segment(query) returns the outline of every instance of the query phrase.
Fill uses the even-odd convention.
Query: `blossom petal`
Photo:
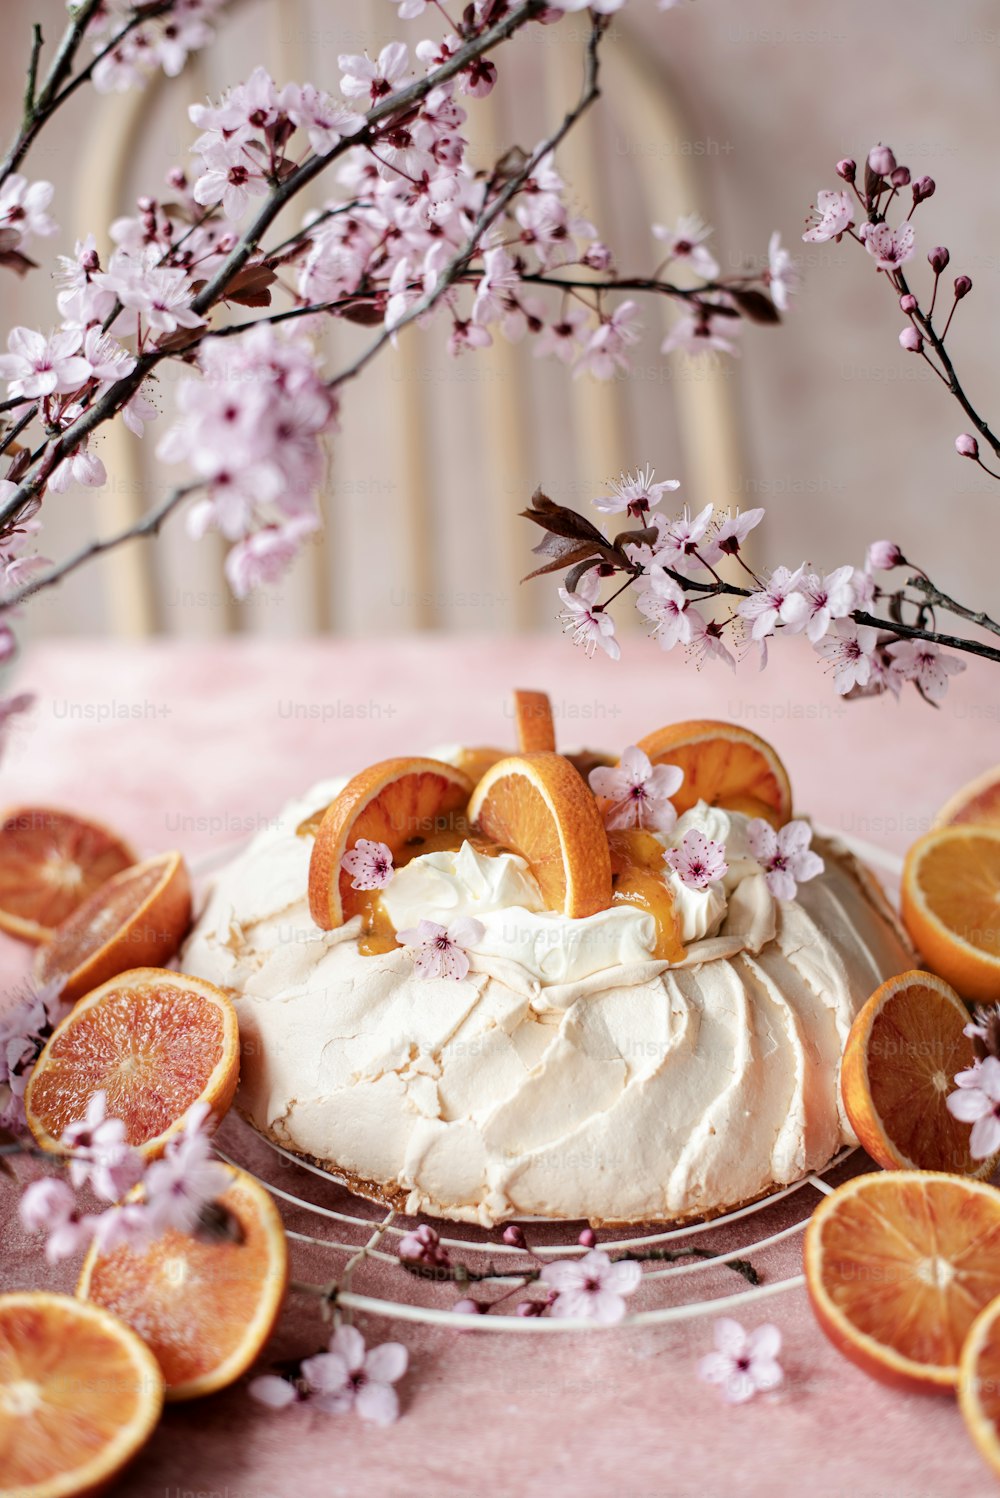
[[[297,1397],[295,1388],[289,1381],[275,1374],[266,1374],[253,1379],[248,1387],[248,1392],[253,1399],[266,1406],[275,1409],[282,1409],[295,1402]]]
[[[364,1370],[367,1377],[381,1383],[394,1383],[405,1374],[408,1366],[408,1351],[404,1345],[396,1342],[388,1342],[372,1349],[366,1356]]]
[[[363,1368],[366,1350],[364,1338],[357,1328],[348,1324],[341,1324],[330,1339],[329,1348],[330,1354],[339,1354],[344,1360],[350,1372],[355,1373]]]
[[[355,1408],[361,1418],[378,1425],[389,1425],[397,1419],[399,1411],[398,1397],[394,1388],[389,1384],[378,1382],[370,1382],[362,1386],[357,1392],[355,1400]]]

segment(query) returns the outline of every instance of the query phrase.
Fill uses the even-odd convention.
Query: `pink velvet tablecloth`
[[[622,747],[653,727],[682,717],[729,717],[771,738],[789,766],[798,808],[836,831],[902,853],[953,788],[1000,759],[1000,673],[972,664],[937,712],[909,692],[901,702],[840,703],[816,658],[800,640],[775,648],[769,671],[694,670],[637,639],[620,664],[586,658],[561,639],[409,639],[405,641],[114,645],[70,641],[38,647],[23,663],[18,684],[39,694],[32,717],[19,726],[2,771],[3,800],[65,805],[105,818],[146,853],[177,846],[194,859],[240,841],[315,779],[444,742],[513,743],[508,690],[516,684],[550,691],[562,746]],[[117,1491],[132,1498],[210,1494],[234,1498],[317,1498],[371,1493],[429,1498],[493,1498],[497,1494],[686,1498],[807,1494],[817,1498],[956,1498],[995,1490],[951,1399],[899,1395],[871,1381],[839,1357],[816,1329],[803,1291],[794,1288],[745,1309],[746,1325],[774,1319],[783,1331],[784,1388],[733,1409],[693,1376],[696,1359],[711,1346],[710,1318],[581,1335],[488,1334],[359,1317],[369,1341],[398,1337],[410,1348],[410,1370],[401,1385],[403,1419],[386,1431],[300,1407],[270,1414],[250,1402],[243,1385],[194,1406],[174,1407]],[[72,1288],[73,1265],[51,1270],[16,1225],[12,1191],[0,1182],[1,1287]],[[240,1124],[226,1121],[225,1146],[290,1193],[343,1209],[345,1193],[275,1161]],[[279,1357],[317,1350],[323,1335],[314,1302],[293,1296],[271,1351]],[[801,1239],[793,1234],[759,1261],[767,1283],[799,1272]],[[295,1244],[296,1277],[322,1283],[332,1270],[324,1250]],[[7,941],[0,948],[6,990],[25,969],[24,950]],[[804,1215],[816,1198],[809,1187],[772,1212],[778,1225]],[[734,1274],[712,1269],[712,1294],[746,1288]],[[289,1226],[323,1233],[299,1208],[291,1210]],[[393,1294],[374,1272],[371,1293]]]

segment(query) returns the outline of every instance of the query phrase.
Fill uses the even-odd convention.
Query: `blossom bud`
[[[918,305],[916,297],[912,293],[908,293],[901,296],[899,300],[900,309],[907,314],[914,312]]]
[[[452,1308],[453,1312],[461,1314],[484,1314],[488,1309],[487,1305],[468,1297],[463,1297],[456,1301]]]
[[[518,1316],[527,1317],[536,1317],[543,1314],[545,1307],[545,1302],[526,1300],[518,1303],[516,1310]]]
[[[978,459],[979,455],[978,443],[975,437],[967,433],[962,433],[955,440],[955,449],[959,455],[973,459]]]
[[[923,349],[923,339],[915,327],[908,326],[899,334],[899,343],[904,350],[916,353],[921,353]]]
[[[926,175],[913,182],[912,189],[914,203],[918,204],[934,194],[936,185],[934,179]]]
[[[599,272],[606,272],[611,268],[612,262],[611,250],[603,243],[598,240],[589,245],[582,258],[585,265]]]
[[[592,1249],[596,1246],[597,1240],[596,1233],[589,1227],[582,1230],[578,1237],[578,1242],[583,1248]]]
[[[909,185],[911,180],[911,175],[909,169],[904,166],[897,166],[890,175],[890,181],[892,186],[897,189]]]
[[[905,563],[905,558],[899,546],[894,542],[887,540],[880,540],[870,544],[867,551],[866,572],[890,570]]]
[[[504,1229],[503,1236],[503,1242],[509,1246],[521,1249],[527,1249],[527,1244],[525,1236],[520,1226],[516,1224],[510,1224]]]
[[[849,183],[854,183],[856,176],[856,162],[850,158],[844,158],[837,163],[836,170],[838,175],[844,180]]]
[[[188,185],[188,180],[185,172],[181,167],[175,166],[167,173],[166,180],[169,186],[179,191],[185,190]]]
[[[889,177],[896,168],[897,163],[893,152],[889,147],[879,144],[869,152],[868,165],[872,172],[881,177]]]
[[[137,207],[141,213],[146,214],[155,212],[156,204],[156,200],[148,196],[144,195],[137,198]]]
[[[928,261],[937,276],[946,268],[950,258],[950,254],[947,248],[943,246],[937,246],[928,251]]]
[[[962,299],[971,291],[973,283],[967,275],[962,274],[955,278],[954,285],[954,292],[956,299]]]

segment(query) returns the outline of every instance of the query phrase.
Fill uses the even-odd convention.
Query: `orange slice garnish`
[[[104,1309],[61,1295],[37,1291],[0,1295],[0,1491],[9,1498],[75,1498],[104,1492],[150,1437],[161,1415],[164,1397],[163,1379],[155,1358],[135,1332]]]
[[[84,1263],[76,1294],[82,1299],[100,1305],[137,1330],[153,1353],[163,1373],[168,1401],[199,1398],[232,1384],[254,1362],[273,1331],[283,1303],[288,1281],[288,1254],[282,1221],[270,1194],[245,1172],[231,1170],[233,1183],[217,1201],[235,1226],[235,1234],[211,1240],[170,1230],[136,1247],[122,1245],[103,1255],[92,1245]]]
[[[93,891],[136,860],[130,847],[107,828],[67,812],[41,807],[19,807],[6,813],[0,825],[0,929],[34,944],[45,940]]]
[[[684,781],[672,799],[679,816],[701,801],[752,816],[765,818],[778,828],[792,815],[792,792],[787,772],[773,748],[762,738],[748,730],[724,721],[699,720],[670,724],[639,739],[638,745],[654,763],[670,763],[684,770]]]
[[[1000,1291],[1000,1191],[988,1184],[957,1175],[918,1171],[863,1174],[840,1186],[820,1204],[806,1228],[804,1252],[807,1287],[820,1326],[837,1348],[872,1377],[901,1388],[924,1392],[953,1388],[958,1380],[960,1350],[976,1316]]]
[[[1000,766],[995,766],[969,782],[958,791],[941,807],[934,820],[934,827],[959,824],[983,825],[1000,828]]]
[[[326,810],[318,829],[310,861],[308,893],[311,916],[321,929],[335,929],[368,907],[366,892],[352,889],[352,879],[341,867],[342,858],[361,838],[388,845],[396,864],[421,851],[431,836],[466,806],[473,787],[469,777],[449,764],[428,758],[405,757],[386,760],[363,770],[350,781]]]
[[[970,1153],[970,1126],[954,1118],[946,1107],[946,1098],[955,1088],[954,1075],[974,1063],[974,1046],[964,1032],[970,1013],[951,987],[929,972],[910,971],[881,984],[853,1021],[842,1060],[841,1089],[845,1110],[862,1146],[883,1168],[935,1170],[989,1178],[995,1162],[974,1159]]]
[[[928,966],[953,986],[966,1001],[995,1002],[1000,994],[1000,829],[956,824],[936,829],[922,836],[910,849],[905,860],[901,893],[901,908],[904,924]]]
[[[958,1389],[959,1405],[967,1426],[977,1447],[995,1473],[1000,1477],[1000,1297],[990,1303],[976,1318],[962,1348]]]
[[[546,908],[574,917],[586,916],[608,907],[612,901],[611,869],[608,841],[595,798],[571,762],[549,751],[508,758],[494,765],[480,781],[469,804],[468,819],[496,844],[514,849],[524,857],[538,883]]]
[[[40,982],[62,979],[62,997],[69,1003],[117,974],[136,967],[159,967],[177,953],[191,922],[191,886],[186,864],[178,852],[159,855],[122,871],[97,889],[57,929],[48,943],[40,949],[35,970]]]
[[[514,695],[515,717],[519,750],[523,753],[556,750],[556,743],[554,722],[550,699],[546,693],[532,690],[515,690]]]
[[[47,1041],[31,1074],[25,1094],[25,1110],[32,1133],[42,1148],[59,1153],[59,1140],[69,1124],[84,1116],[90,1098],[101,1089],[107,1094],[107,1115],[124,1120],[127,1140],[149,1159],[160,1154],[192,1105],[203,1100],[220,1119],[230,1105],[238,1082],[240,1053],[236,1013],[228,996],[209,982],[163,969],[140,969],[117,976],[76,1004]]]

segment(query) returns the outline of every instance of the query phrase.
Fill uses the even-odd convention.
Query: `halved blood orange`
[[[525,858],[540,888],[546,908],[579,918],[609,907],[612,901],[611,864],[607,837],[595,798],[570,761],[550,751],[510,757],[493,766],[478,783],[468,808],[469,820],[496,844],[514,849]]]
[[[135,861],[133,850],[109,829],[68,812],[42,807],[18,807],[7,812],[0,823],[0,929],[34,944],[45,940],[95,889]]]
[[[40,982],[63,979],[62,997],[69,1003],[117,974],[136,967],[160,966],[175,955],[187,932],[191,918],[191,886],[186,864],[178,852],[156,856],[122,871],[93,892],[57,930],[39,952],[35,971]]]
[[[964,1343],[961,1356],[958,1389],[959,1405],[969,1431],[978,1448],[995,1473],[1000,1477],[1000,1298],[996,1298],[978,1315]]]
[[[519,750],[523,753],[542,751],[554,751],[556,747],[554,722],[550,699],[546,693],[532,690],[514,690],[515,717]]]
[[[638,745],[654,763],[672,763],[684,771],[684,781],[672,800],[679,815],[693,807],[699,800],[783,825],[792,815],[792,792],[787,772],[772,746],[749,730],[724,721],[700,720],[670,724],[639,739]]]
[[[1000,828],[968,825],[951,825],[932,830],[917,840],[906,855],[901,888],[901,912],[906,928],[929,968],[955,987],[965,1001],[994,1003],[1000,995]]]
[[[336,929],[367,907],[366,892],[353,889],[351,877],[341,869],[342,856],[362,838],[388,845],[398,865],[401,856],[412,856],[457,813],[465,808],[473,787],[469,777],[452,765],[429,758],[400,757],[372,765],[354,777],[327,808],[316,835],[309,868],[309,904],[313,919],[321,929]]]
[[[821,1328],[842,1354],[876,1379],[904,1389],[927,1393],[954,1387],[958,1381],[960,1351],[976,1315],[1000,1293],[1000,1190],[960,1175],[903,1170],[859,1176],[840,1186],[820,1204],[805,1230],[804,1263],[809,1296]]]
[[[934,820],[934,827],[959,824],[985,825],[1000,828],[1000,765],[991,768],[962,787],[941,807]]]
[[[925,1169],[989,1178],[996,1162],[973,1159],[969,1149],[970,1126],[954,1118],[946,1107],[946,1097],[955,1089],[954,1074],[974,1064],[974,1046],[963,1030],[969,1021],[969,1011],[950,986],[931,973],[911,970],[881,984],[855,1018],[845,1047],[841,1071],[841,1089],[844,1106],[858,1139],[870,1156],[886,1169]]]
[[[232,1184],[217,1201],[235,1226],[235,1235],[209,1239],[170,1230],[140,1246],[122,1246],[102,1255],[92,1246],[83,1266],[76,1294],[83,1299],[103,1306],[136,1330],[156,1357],[166,1382],[166,1398],[172,1402],[197,1398],[231,1385],[254,1362],[273,1330],[283,1303],[288,1281],[288,1253],[282,1220],[269,1193],[243,1171],[231,1170]]]
[[[135,1332],[107,1311],[63,1295],[37,1291],[0,1295],[0,1491],[9,1498],[79,1498],[104,1492],[150,1437],[162,1413],[165,1385],[155,1358]]]
[[[26,1119],[40,1147],[59,1153],[59,1140],[69,1124],[84,1116],[91,1096],[103,1089],[107,1095],[107,1114],[125,1121],[127,1140],[150,1159],[160,1154],[194,1102],[205,1101],[219,1119],[229,1108],[238,1082],[240,1051],[236,1013],[227,994],[207,981],[161,969],[139,969],[115,977],[79,1002],[53,1032],[35,1064],[25,1094]]]

